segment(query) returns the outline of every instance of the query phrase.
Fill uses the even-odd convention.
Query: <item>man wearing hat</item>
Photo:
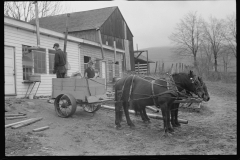
[[[57,78],[64,78],[66,73],[66,67],[65,69],[66,59],[66,54],[59,48],[59,44],[57,43],[56,42],[53,46],[53,47],[56,51],[55,56],[54,60],[55,58],[54,65],[54,69],[53,73],[55,74],[56,72]]]
[[[86,69],[85,70],[84,74],[86,78],[94,78],[95,76],[95,72],[93,68],[93,62],[91,59],[88,63],[88,68]]]

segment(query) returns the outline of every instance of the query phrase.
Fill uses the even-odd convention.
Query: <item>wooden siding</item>
[[[124,21],[119,10],[117,8],[112,14],[104,23],[100,28],[102,34],[107,35],[114,37],[115,37],[119,38],[124,39]]]
[[[99,42],[98,35],[97,31],[94,29],[95,30],[80,31],[74,32],[70,32],[68,33],[69,35],[84,39],[91,40],[89,41]]]
[[[14,27],[6,26],[5,24],[4,29],[4,45],[12,46],[15,47],[16,73],[17,98],[18,97],[24,97],[28,87],[28,84],[21,83],[23,82],[22,56],[22,45],[35,46],[36,46],[37,43],[36,38],[36,33],[29,31],[24,30]],[[41,81],[42,81],[40,85],[37,93],[36,96],[43,95],[51,95],[52,91],[52,81],[51,79],[56,77],[56,75],[54,74],[48,74],[49,70],[48,55],[48,49],[52,49],[54,43],[59,43],[61,49],[63,49],[64,43],[64,41],[59,39],[44,35],[40,35],[40,40],[41,46],[42,48],[46,48],[46,74],[41,74]],[[79,69],[79,52],[78,43],[74,42],[69,42],[68,40],[67,45],[68,61],[70,62],[71,66],[71,70],[68,71],[68,75],[72,75],[71,74]],[[38,84],[36,84],[32,92],[33,93],[35,93]],[[31,84],[30,88],[30,90],[32,86]]]
[[[80,50],[81,50],[81,68],[81,73],[84,73],[84,56],[88,56],[92,58],[92,59],[96,59],[97,58],[102,59],[101,51],[102,50],[98,47],[91,46],[87,44],[81,44]],[[106,65],[107,71],[105,72],[108,73],[108,69],[109,61],[110,60],[114,61],[114,52],[113,50],[109,50],[104,48],[104,58],[106,59],[102,60],[106,62]],[[116,61],[119,61],[119,63],[120,77],[122,74],[122,68],[121,64],[122,58],[122,53],[116,52]],[[102,72],[102,65],[100,62],[100,75]],[[113,75],[115,75],[115,68],[113,68]],[[107,74],[107,78],[108,80],[109,75]]]
[[[134,50],[133,45],[133,41],[129,41],[129,46],[130,58],[131,70],[134,71],[135,69],[134,56]]]

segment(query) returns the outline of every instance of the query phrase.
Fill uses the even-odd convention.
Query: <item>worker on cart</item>
[[[66,73],[66,67],[65,69],[66,59],[66,53],[65,53],[59,48],[59,44],[57,43],[55,43],[53,47],[56,51],[54,61],[54,68],[53,73],[55,74],[56,72],[57,78],[64,78]]]
[[[93,67],[93,63],[94,64],[92,60],[91,59],[88,63],[88,68],[85,69],[84,74],[86,78],[95,78],[95,71]]]

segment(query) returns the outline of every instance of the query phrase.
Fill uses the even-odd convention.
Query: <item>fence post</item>
[[[172,69],[173,71],[173,65],[175,64],[172,64],[170,72],[172,75],[173,73]]]
[[[156,73],[158,61],[154,62],[156,63],[155,68],[155,73]]]
[[[177,62],[176,64],[176,68],[175,72],[178,73]]]
[[[160,74],[160,61],[158,61],[158,68]]]
[[[138,63],[138,75],[139,73],[139,61]]]
[[[162,64],[162,73],[166,72],[164,70],[164,61]]]

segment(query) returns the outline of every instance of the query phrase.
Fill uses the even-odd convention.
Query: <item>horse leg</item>
[[[120,121],[121,123],[121,119],[120,115],[121,117],[122,102],[116,102],[115,105],[115,119],[116,129],[120,129],[121,128]]]
[[[144,123],[146,122],[145,116],[143,114],[143,110],[139,108],[140,115]]]
[[[170,132],[174,132],[174,130],[171,125],[170,122],[170,109],[171,105],[169,105],[166,103],[165,102],[166,108],[166,126],[167,132],[172,133]]]
[[[144,107],[143,110],[143,114],[145,118],[148,123],[152,123],[151,122],[149,118],[146,113],[146,107]]]
[[[176,119],[175,121],[175,104],[172,104],[171,111],[171,123],[173,127],[177,127],[177,125],[175,123]]]
[[[127,123],[131,128],[134,127],[136,126],[132,123],[132,122],[129,115],[128,108],[129,107],[128,104],[129,106],[128,102],[124,102],[123,106],[124,112],[126,117]]]
[[[178,121],[178,113],[179,103],[175,103],[177,104],[174,104],[174,108],[175,114],[174,112],[175,120],[175,127],[180,127],[181,126],[179,122]]]
[[[165,106],[162,106],[161,109],[163,120],[164,128],[164,132],[166,132],[166,110]]]

